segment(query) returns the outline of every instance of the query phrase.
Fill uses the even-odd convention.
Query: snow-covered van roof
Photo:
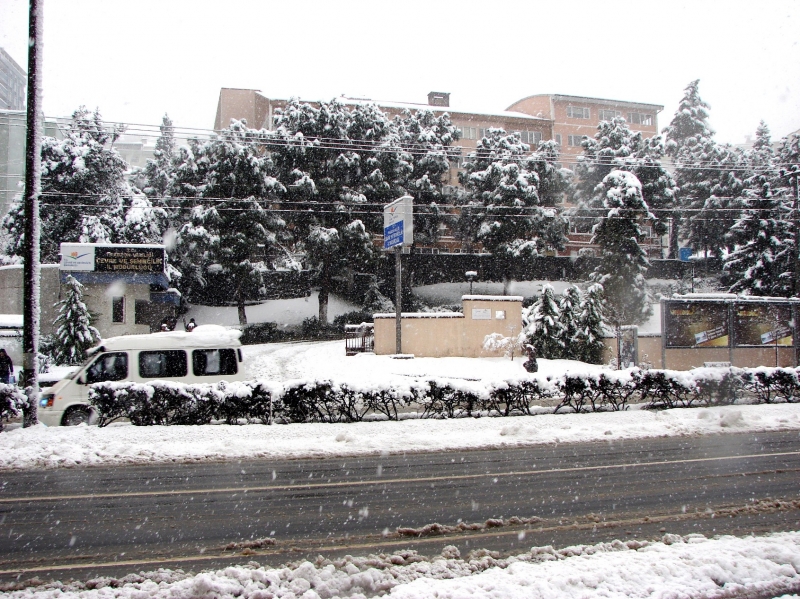
[[[521,302],[525,299],[521,296],[499,295],[471,295],[467,294],[462,296],[462,301],[466,300],[479,301],[506,301]]]
[[[224,327],[219,325],[200,325],[190,332],[184,331],[178,331],[160,332],[148,334],[120,336],[102,340],[99,346],[95,351],[113,351],[137,349],[180,349],[222,347],[239,347],[241,331]]]

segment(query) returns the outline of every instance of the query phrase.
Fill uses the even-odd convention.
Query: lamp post
[[[470,288],[470,295],[472,295],[473,289],[473,282],[477,277],[477,271],[468,271],[464,274],[469,282]]]

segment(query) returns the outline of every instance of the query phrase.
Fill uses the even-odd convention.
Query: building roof
[[[558,94],[533,94],[514,102],[511,106],[515,105],[530,98],[544,97],[551,98],[555,101],[568,101],[595,104],[610,104],[623,105],[632,108],[654,109],[658,112],[662,111],[665,106],[654,104],[621,100],[608,99]]]

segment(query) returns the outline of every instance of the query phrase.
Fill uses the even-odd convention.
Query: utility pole
[[[23,300],[23,360],[22,381],[27,397],[27,405],[24,411],[23,426],[28,427],[38,423],[38,347],[40,308],[39,300],[40,256],[39,198],[41,190],[41,148],[42,132],[41,83],[43,8],[43,0],[29,0],[29,42],[27,96],[27,116],[25,174]]]
[[[395,306],[396,318],[395,322],[396,330],[396,347],[395,354],[402,354],[402,246],[399,245],[394,248],[395,254]]]
[[[793,184],[793,218],[794,240],[794,293],[795,297],[800,297],[800,202],[798,198],[798,167],[795,166],[792,178]]]

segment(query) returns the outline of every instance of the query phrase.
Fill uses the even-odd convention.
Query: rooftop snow
[[[468,301],[501,301],[522,302],[524,298],[521,296],[513,296],[491,295],[463,295],[461,300]]]
[[[221,347],[240,346],[239,339],[241,331],[217,325],[200,325],[191,332],[181,331],[162,332],[138,335],[131,335],[109,338],[101,341],[100,345],[107,351],[135,349],[168,348]]]

